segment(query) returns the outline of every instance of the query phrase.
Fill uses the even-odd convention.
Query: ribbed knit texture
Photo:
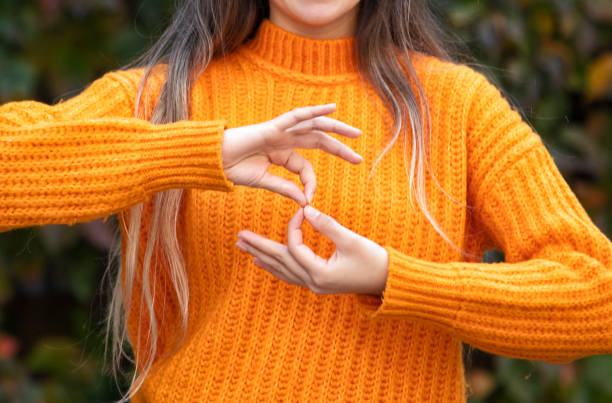
[[[255,38],[222,60],[214,60],[193,87],[191,121],[155,126],[131,117],[141,70],[108,73],[75,98],[52,107],[32,102],[7,104],[0,109],[0,225],[3,229],[51,223],[74,223],[116,213],[137,202],[146,201],[141,239],[141,262],[151,214],[150,194],[173,187],[186,187],[178,231],[188,271],[190,292],[188,337],[178,352],[158,360],[134,402],[342,401],[465,402],[465,387],[460,341],[496,354],[561,364],[585,356],[612,352],[612,244],[594,225],[562,177],[541,140],[483,75],[466,67],[415,54],[413,60],[429,101],[432,118],[432,166],[438,182],[457,202],[448,198],[428,175],[426,184],[430,209],[452,241],[479,257],[487,247],[504,250],[507,263],[486,264],[467,260],[443,240],[420,212],[411,208],[402,147],[397,143],[369,177],[372,164],[389,140],[389,115],[370,87],[360,81],[352,51],[354,38],[321,41],[292,35],[265,20]],[[293,201],[265,190],[231,185],[221,171],[220,146],[223,129],[267,121],[293,108],[334,102],[339,106],[333,117],[364,130],[357,140],[331,134],[365,157],[357,167],[319,150],[298,151],[313,163],[318,183],[313,206],[337,219],[341,224],[387,248],[390,260],[388,280],[382,297],[353,294],[317,295],[309,290],[284,283],[251,263],[249,256],[235,247],[236,233],[245,228],[284,244],[287,223],[298,207]],[[156,290],[162,354],[171,347],[179,326],[177,306],[165,272],[159,270]],[[331,256],[334,244],[304,224],[304,242],[323,257]],[[271,172],[297,181],[296,177],[275,166]],[[137,324],[130,322],[130,333],[135,334]]]

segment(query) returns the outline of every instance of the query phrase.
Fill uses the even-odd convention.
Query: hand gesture
[[[303,207],[312,200],[316,185],[316,180],[311,163],[293,150],[297,149],[312,149],[317,148],[356,164],[362,162],[362,157],[341,142],[324,132],[333,132],[354,139],[361,134],[360,130],[340,121],[324,116],[336,110],[336,104],[328,104],[294,109],[269,121],[253,125],[229,129],[225,131],[222,146],[223,168],[227,178],[235,184],[267,189],[291,198]],[[267,170],[271,164],[279,165],[298,175],[304,187],[304,192],[293,182],[271,174]]]
[[[306,287],[318,294],[345,293],[356,293],[380,296],[385,288],[388,270],[388,256],[386,250],[376,243],[345,228],[331,217],[320,212],[310,206],[299,209],[288,224],[288,246],[267,239],[249,231],[239,231],[237,246],[254,257],[254,263],[285,282],[296,285]],[[303,244],[301,227],[305,218],[318,231],[334,242],[336,249],[333,255],[327,260],[317,255],[307,246]]]

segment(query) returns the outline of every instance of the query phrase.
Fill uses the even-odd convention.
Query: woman
[[[127,396],[134,401],[355,401],[359,400],[465,402],[461,341],[495,354],[560,363],[587,356],[612,352],[612,244],[592,222],[560,174],[540,139],[481,74],[447,59],[433,22],[421,1],[292,0],[244,1],[185,0],[161,39],[134,68],[108,73],[77,97],[52,107],[28,101],[1,107],[0,228],[76,222],[118,214],[122,232],[122,269],[118,272],[109,317],[116,361],[121,358],[126,337],[135,351],[137,372]],[[506,263],[480,264],[481,253],[490,247],[505,251]],[[292,182],[298,173],[304,190]]]

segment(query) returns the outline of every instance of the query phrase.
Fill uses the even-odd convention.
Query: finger
[[[289,252],[296,261],[301,265],[306,268],[307,272],[311,272],[322,269],[327,263],[327,261],[313,252],[310,248],[303,243],[303,237],[301,229],[304,218],[304,209],[300,208],[288,223],[287,233],[288,241],[287,247]]]
[[[273,257],[268,255],[249,244],[239,239],[235,246],[255,257],[253,262],[257,264],[256,260],[260,262],[259,266],[265,269],[275,276],[288,283],[298,285],[306,286],[304,282],[300,278],[290,271],[280,262]]]
[[[299,267],[299,263],[294,260],[287,251],[286,246],[249,231],[240,231],[238,234],[239,242],[241,242],[249,247],[249,251],[255,251],[261,254],[256,257],[261,257],[261,255],[265,255],[275,260],[277,265],[281,265],[284,267],[304,284],[306,284],[310,280],[310,276],[303,268]]]
[[[274,275],[282,280],[291,284],[298,285],[306,287],[307,286],[302,279],[297,276],[284,265],[282,263],[260,251],[255,248],[251,247],[248,252],[252,255],[263,264],[261,267],[269,271]]]
[[[336,133],[350,138],[354,138],[358,137],[362,134],[361,130],[341,121],[325,116],[321,116],[298,123],[286,131],[299,134],[307,133],[316,130],[326,132]]]
[[[280,261],[283,260],[286,247],[282,244],[263,237],[257,234],[247,230],[243,230],[238,232],[238,237],[239,241],[245,242],[250,246],[252,246]]]
[[[355,233],[340,224],[331,217],[320,212],[311,206],[309,205],[304,208],[304,216],[313,227],[316,230],[330,239],[336,246],[340,250],[347,248],[355,239]]]
[[[360,163],[363,159],[361,156],[346,145],[338,140],[320,131],[316,131],[309,134],[303,135],[296,137],[296,148],[301,148],[312,149],[317,148],[344,159],[352,163],[356,164]]]
[[[278,271],[275,267],[271,265],[266,263],[259,258],[254,258],[253,261],[254,264],[264,269],[274,276],[278,278],[287,283],[299,286],[307,287],[299,281],[294,278],[287,276],[282,272]]]
[[[304,216],[304,208],[299,208],[294,215],[290,220],[288,224],[287,229],[288,244],[292,243],[296,246],[303,243],[303,236],[301,228],[303,224]]]
[[[284,166],[289,171],[299,175],[304,188],[304,194],[308,203],[312,202],[316,187],[316,177],[311,163],[304,157],[296,152],[292,152],[289,157]]]
[[[330,114],[336,110],[336,103],[321,105],[296,108],[288,112],[282,114],[272,120],[278,129],[285,130],[305,120],[311,119],[320,116]]]
[[[291,181],[272,174],[266,171],[265,173],[256,186],[270,190],[290,198],[297,202],[301,206],[305,206],[307,203],[306,197],[304,193],[295,183]]]

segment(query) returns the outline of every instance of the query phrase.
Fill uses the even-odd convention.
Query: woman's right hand
[[[304,206],[312,201],[316,185],[316,180],[312,164],[302,156],[293,150],[297,149],[310,149],[317,148],[356,164],[362,162],[362,157],[341,142],[324,132],[332,132],[354,139],[361,134],[360,130],[340,121],[324,116],[337,110],[335,103],[294,109],[266,122],[226,130],[222,144],[223,169],[227,178],[235,184],[267,189],[295,200],[300,206]],[[304,192],[292,181],[273,175],[267,171],[271,164],[282,166],[292,172],[298,174],[304,187]]]

